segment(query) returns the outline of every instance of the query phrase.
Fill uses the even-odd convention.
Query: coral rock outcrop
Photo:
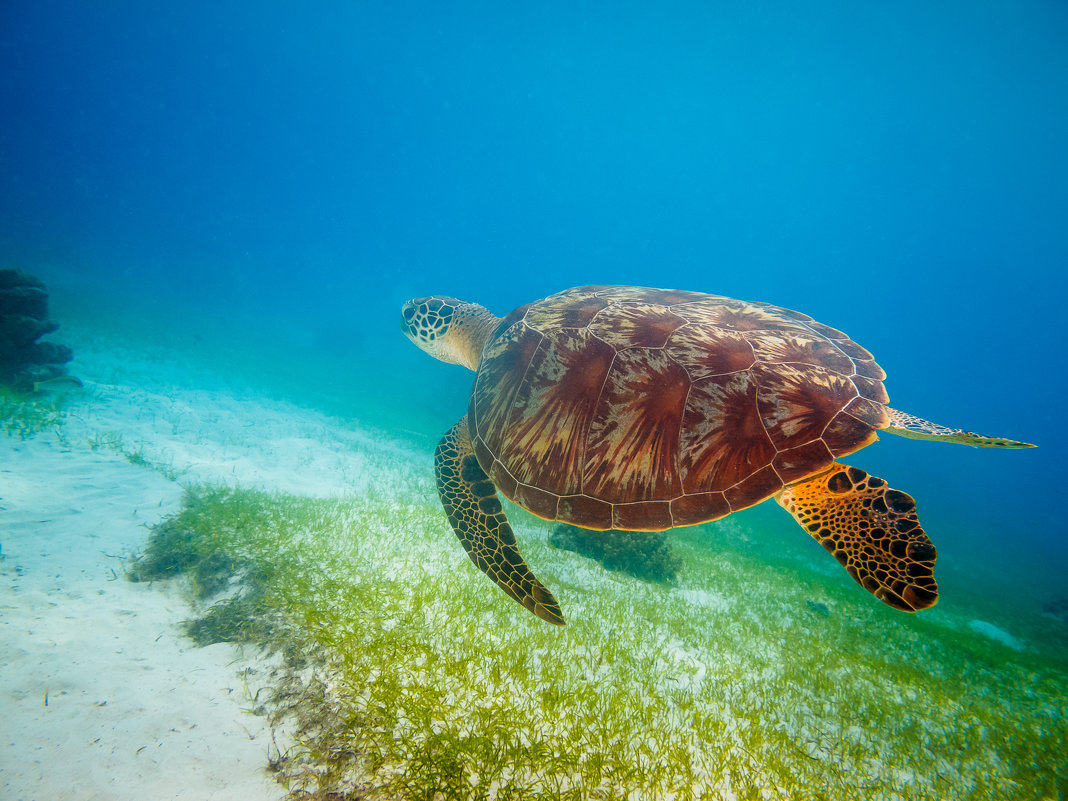
[[[35,383],[67,374],[64,366],[72,359],[73,353],[69,347],[49,341],[38,341],[43,337],[55,331],[59,326],[48,319],[48,295],[44,284],[36,277],[15,269],[0,269],[0,382],[22,390],[32,390]]]

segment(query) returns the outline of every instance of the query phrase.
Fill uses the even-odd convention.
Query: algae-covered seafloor
[[[136,592],[184,598],[170,621],[175,651],[243,647],[246,658],[227,675],[247,719],[275,734],[256,733],[257,770],[268,771],[293,798],[972,799],[1059,799],[1068,791],[1068,686],[1063,623],[1019,612],[988,621],[990,608],[950,602],[913,617],[872,602],[815,544],[796,538],[791,521],[754,513],[670,534],[678,574],[671,584],[642,581],[550,544],[551,526],[509,506],[508,511],[528,560],[568,606],[568,627],[548,627],[497,591],[471,564],[454,539],[437,499],[428,444],[262,396],[164,352],[116,351],[115,343],[83,332],[74,341],[83,390],[47,399],[5,395],[3,427],[19,470],[50,470],[67,458],[143,475],[160,487],[156,513],[114,508],[116,519],[136,514],[150,527],[115,569]],[[47,714],[45,706],[12,703],[9,726]],[[5,575],[21,556],[4,541]],[[8,784],[19,798],[33,793]]]

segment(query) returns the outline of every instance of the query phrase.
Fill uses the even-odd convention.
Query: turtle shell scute
[[[775,447],[760,417],[757,402],[758,383],[749,371],[711,377],[692,384],[685,408],[680,444],[680,467],[685,493],[722,492],[750,475],[756,466],[770,464],[775,454]]]
[[[524,319],[527,325],[540,332],[550,332],[562,329],[587,327],[599,313],[610,306],[610,301],[591,295],[579,295],[564,302],[549,304],[537,304],[526,312]]]
[[[858,420],[874,429],[881,429],[889,426],[889,416],[883,404],[863,397],[857,397],[846,406],[844,411]]]
[[[758,364],[752,371],[758,385],[757,404],[763,425],[777,450],[793,448],[820,435],[831,420],[858,395],[858,389],[850,378],[832,370],[807,364],[792,364],[772,365]]]
[[[834,417],[824,430],[821,438],[835,458],[848,454],[876,440],[875,427],[853,416],[846,411],[842,411]]]
[[[849,340],[849,336],[838,330],[815,321],[807,322],[808,327],[817,333],[834,341]],[[867,358],[871,358],[870,353]]]
[[[756,361],[754,349],[741,333],[689,323],[672,332],[664,347],[665,352],[677,363],[685,368],[692,381],[696,381],[713,376],[749,370]]]
[[[650,304],[670,306],[692,302],[701,302],[711,296],[694,291],[620,286],[594,286],[586,288],[594,291],[597,296],[613,302]]]
[[[880,381],[886,379],[886,372],[872,359],[853,359],[854,367],[856,375]]]
[[[534,514],[545,519],[554,520],[558,519],[558,507],[560,496],[531,485],[520,483],[515,491],[515,495],[512,499]]]
[[[790,484],[816,472],[830,467],[834,460],[834,456],[823,439],[815,439],[803,444],[777,453],[772,463],[773,467],[785,484]]]
[[[845,353],[834,344],[826,339],[808,331],[801,331],[796,333],[788,332],[764,333],[749,334],[746,339],[753,349],[757,360],[765,364],[798,363],[826,368],[848,375],[854,372],[854,363]]]
[[[558,512],[560,519],[572,521],[581,521],[584,527],[599,530],[608,530],[614,528],[613,517],[613,505],[606,501],[584,495],[569,495],[559,498]]]
[[[673,333],[679,328],[686,325],[686,320],[671,312],[668,307],[663,305],[629,304],[619,303],[605,309],[589,324],[589,331],[599,339],[608,344],[618,348],[642,347],[653,348],[663,348]]]
[[[591,428],[606,379],[617,358],[615,351],[585,329],[563,329],[544,339],[534,352],[515,391],[506,424],[486,438],[480,421],[478,427],[495,455],[519,481],[560,495],[582,493],[583,468]],[[491,400],[489,418],[497,410]],[[476,398],[476,419],[482,419]]]
[[[755,303],[725,299],[718,299],[714,302],[703,301],[684,304],[672,308],[673,311],[692,323],[700,325],[706,325],[731,331],[744,332],[767,331],[795,331],[806,324],[788,317],[767,304]]]
[[[839,348],[854,360],[874,361],[873,355],[863,347],[847,338],[836,342]]]
[[[881,404],[886,404],[890,401],[888,395],[881,381],[857,375],[850,377],[861,396]]]
[[[613,505],[613,528],[619,530],[658,531],[673,527],[670,502],[666,500],[649,501],[617,504]]]
[[[785,483],[770,464],[756,471],[741,482],[725,491],[724,495],[733,510],[740,510],[753,505],[781,490]]]
[[[633,348],[617,352],[612,368],[606,378],[587,433],[582,485],[585,493],[617,503],[670,499],[680,494],[682,485],[678,463],[680,430],[690,382],[685,370],[666,356],[661,350]]]
[[[683,526],[696,524],[720,518],[730,514],[732,510],[723,492],[702,492],[704,493],[685,494],[671,501],[670,508],[672,519],[674,526]]]

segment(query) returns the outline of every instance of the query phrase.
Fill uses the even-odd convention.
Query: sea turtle
[[[624,286],[586,286],[566,290],[520,307],[501,319],[482,306],[443,296],[420,297],[403,304],[401,323],[406,336],[432,356],[477,371],[467,414],[442,438],[435,452],[436,486],[450,522],[472,561],[520,604],[549,623],[564,624],[559,604],[524,562],[496,491],[538,516],[591,529],[661,530],[714,520],[773,497],[869,591],[897,610],[916,611],[936,603],[935,548],[919,524],[912,497],[837,459],[876,441],[879,430],[907,437],[1000,448],[1032,447],[1024,443],[947,428],[889,408],[883,372],[870,353],[841,332],[787,308],[696,292]]]

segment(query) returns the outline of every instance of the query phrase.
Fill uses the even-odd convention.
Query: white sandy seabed
[[[14,801],[54,799],[276,799],[286,795],[267,770],[268,754],[289,747],[284,730],[272,733],[264,718],[250,714],[249,690],[272,665],[253,649],[220,644],[198,649],[184,636],[181,624],[191,613],[181,586],[133,584],[124,577],[124,559],[144,546],[148,528],[179,509],[183,483],[220,482],[320,496],[348,494],[359,488],[362,455],[388,447],[323,414],[245,393],[202,389],[198,369],[176,363],[173,354],[115,350],[110,343],[76,347],[77,359],[70,369],[85,381],[60,428],[23,439],[0,435],[0,738],[0,797]],[[398,454],[429,470],[428,455]]]

